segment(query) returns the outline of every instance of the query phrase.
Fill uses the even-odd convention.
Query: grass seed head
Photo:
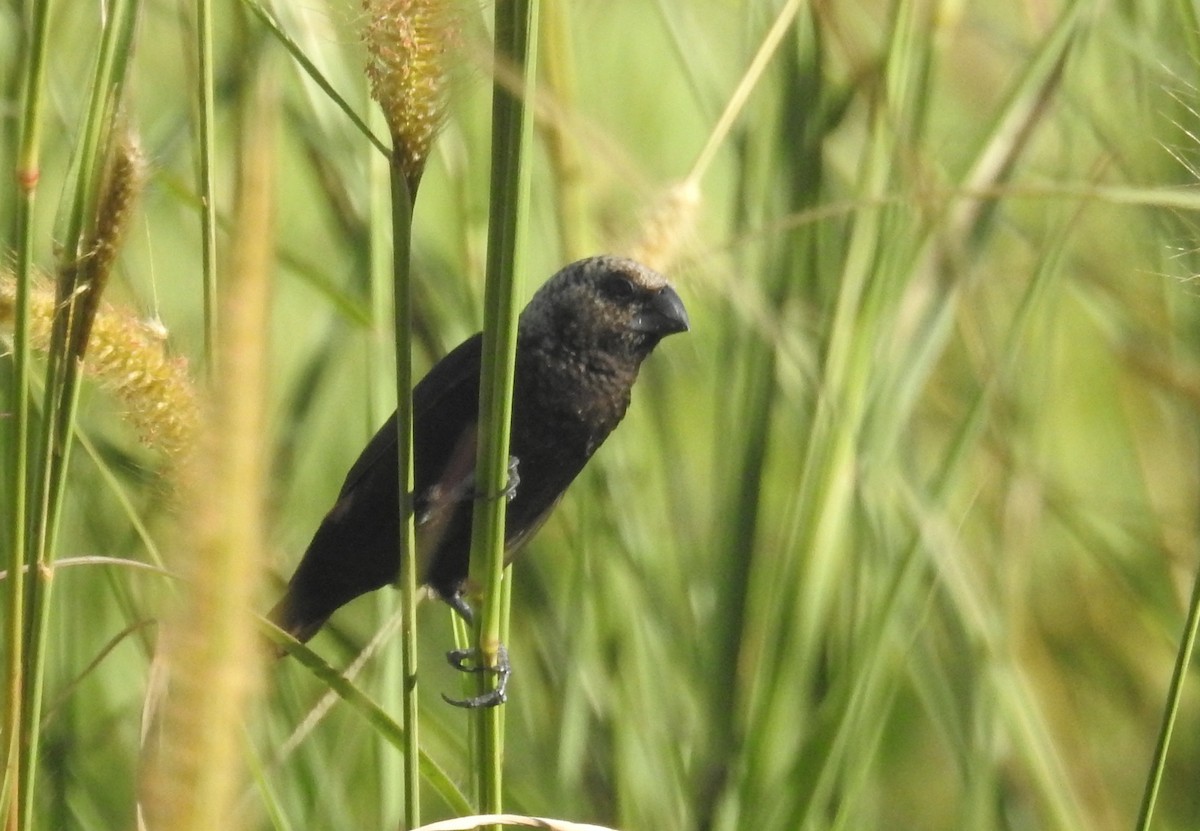
[[[395,153],[412,190],[420,179],[433,141],[444,120],[448,72],[448,56],[459,37],[459,21],[451,3],[432,0],[363,0],[368,19],[364,35],[368,56],[366,71],[373,96],[379,103],[389,126]]]

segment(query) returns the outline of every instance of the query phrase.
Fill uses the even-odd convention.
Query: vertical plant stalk
[[[138,0],[118,0],[111,5],[101,32],[89,106],[76,156],[74,191],[60,260],[45,389],[44,422],[38,470],[32,480],[39,510],[26,527],[33,533],[26,540],[23,559],[27,577],[22,596],[22,677],[20,685],[16,802],[21,828],[33,827],[36,768],[39,751],[46,633],[48,629],[51,570],[63,501],[80,374],[89,334],[137,185],[133,147],[116,138],[115,129],[138,11]]]
[[[368,179],[369,207],[369,248],[367,253],[370,284],[371,341],[368,350],[369,396],[369,425],[383,424],[399,407],[396,398],[398,381],[395,369],[396,342],[387,323],[395,321],[392,232],[395,217],[390,208],[392,183],[390,149],[381,154],[368,147],[365,160]],[[393,747],[381,736],[376,744],[377,759],[375,772],[380,794],[378,809],[381,825],[394,823],[409,802],[407,786],[397,789],[394,783],[403,781],[405,775],[400,768],[411,770],[414,760],[409,754],[415,745],[405,738],[402,748]],[[415,630],[402,612],[402,649],[383,649],[378,653],[380,701],[390,704],[405,701],[406,676],[405,656],[415,644]],[[386,621],[394,614],[396,599],[389,591],[377,593],[378,620]],[[384,123],[382,114],[375,108],[370,114],[371,127]],[[409,725],[402,733],[407,738],[414,725]],[[407,602],[406,590],[402,588],[401,603]],[[401,500],[399,510],[406,511],[405,502]],[[405,814],[406,825],[414,818]]]
[[[400,489],[399,510],[400,541],[398,582],[400,591],[402,642],[402,723],[404,727],[404,820],[407,828],[420,825],[416,603],[420,579],[413,513],[414,468],[412,394],[412,328],[411,248],[412,218],[416,195],[432,144],[444,122],[448,58],[457,37],[458,18],[452,3],[435,0],[363,0],[367,17],[364,39],[368,52],[366,71],[373,94],[388,124],[393,146],[389,157],[392,204],[393,296],[397,400],[397,460]]]
[[[209,381],[213,381],[218,320],[217,315],[216,227],[214,153],[214,105],[215,85],[213,67],[212,42],[213,37],[212,0],[197,0],[198,115],[199,185],[201,200],[201,238],[204,321],[204,343],[205,371]]]
[[[30,349],[29,313],[33,255],[33,218],[37,191],[42,122],[42,99],[51,0],[32,3],[32,25],[25,60],[18,63],[25,67],[20,135],[15,176],[17,195],[15,200],[16,282],[13,347],[14,368],[10,400],[13,411],[13,440],[7,443],[12,455],[6,467],[9,476],[8,491],[12,500],[9,521],[8,599],[5,638],[8,658],[5,663],[4,712],[5,772],[0,788],[0,820],[7,829],[18,827],[18,810],[23,794],[19,765],[24,679],[24,556],[27,545],[28,513]]]
[[[507,624],[507,609],[502,601],[504,576],[505,499],[501,495],[506,489],[518,310],[516,288],[522,262],[520,239],[528,209],[530,180],[526,161],[532,126],[532,107],[525,106],[536,75],[536,47],[532,35],[537,30],[538,0],[515,0],[495,5],[495,57],[497,66],[514,65],[523,81],[521,95],[514,95],[499,82],[493,85],[493,132],[488,244],[480,396],[480,437],[477,460],[477,487],[490,497],[475,501],[472,530],[471,575],[485,590],[476,636],[479,653],[486,662],[494,666]],[[502,758],[503,754],[502,707],[477,711],[475,770],[480,811],[497,814],[501,809]],[[481,675],[481,685],[488,681]]]
[[[431,0],[363,0],[367,17],[364,39],[368,52],[366,72],[373,94],[388,124],[392,145],[389,160],[392,221],[392,268],[396,382],[397,463],[400,496],[398,504],[400,536],[397,579],[401,606],[401,702],[404,733],[404,822],[407,828],[420,825],[420,767],[418,711],[416,606],[419,580],[413,510],[414,464],[413,454],[411,237],[413,206],[431,146],[443,122],[446,79],[445,55],[453,38],[455,19],[448,4]]]
[[[396,508],[400,513],[400,572],[398,579],[401,598],[401,628],[402,718],[405,762],[403,782],[405,827],[414,828],[420,826],[419,784],[419,760],[416,607],[417,603],[418,571],[412,497],[414,486],[412,389],[412,329],[411,240],[413,193],[401,158],[394,150],[390,168],[392,202],[393,272],[397,414],[396,420],[400,501]]]

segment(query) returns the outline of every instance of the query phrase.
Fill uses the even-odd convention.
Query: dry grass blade
[[[181,610],[164,625],[161,656],[164,680],[160,734],[149,744],[146,793],[142,806],[150,828],[203,829],[230,827],[235,795],[240,784],[242,720],[253,709],[263,651],[250,610],[256,598],[263,549],[262,506],[264,499],[264,393],[268,387],[265,357],[271,292],[277,92],[272,71],[264,66],[252,94],[244,101],[247,113],[230,278],[224,282],[222,329],[217,351],[220,383],[215,389],[211,420],[183,474],[186,557],[179,565],[190,577]]]

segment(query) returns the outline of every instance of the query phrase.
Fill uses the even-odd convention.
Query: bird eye
[[[605,295],[614,300],[621,301],[626,301],[632,298],[635,294],[636,290],[633,284],[628,278],[614,274],[606,277],[601,284],[601,289]]]

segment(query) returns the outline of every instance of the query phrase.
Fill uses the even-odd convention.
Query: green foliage
[[[700,176],[694,228],[679,216],[677,257],[664,268],[687,303],[693,331],[665,343],[646,364],[630,412],[514,569],[509,647],[515,671],[505,712],[505,810],[639,829],[1121,829],[1134,827],[1149,775],[1198,562],[1200,354],[1194,185],[1200,176],[1200,35],[1188,4],[994,3],[576,3],[542,0],[541,75],[521,283],[525,297],[588,241],[599,251],[655,250],[649,217],[692,168],[782,7],[799,9]],[[370,254],[382,226],[369,170],[381,153],[342,107],[370,118],[358,5],[329,2],[251,4],[213,3],[213,147],[218,285],[232,238],[238,104],[264,58],[288,68],[280,85],[267,456],[268,607],[394,392],[390,313],[372,292]],[[157,619],[182,589],[170,576],[178,515],[163,459],[141,447],[105,392],[84,382],[75,423],[85,443],[68,468],[40,676],[44,687],[34,828],[134,828],[142,724]],[[395,598],[343,609],[311,647],[333,667],[356,667],[348,684],[309,658],[267,664],[259,702],[244,717],[246,771],[236,819],[246,828],[387,828],[401,817],[395,662]],[[123,116],[140,131],[150,179],[105,298],[163,321],[174,351],[204,366],[206,300],[194,130],[194,36],[171,5],[141,3]],[[413,326],[417,374],[483,323],[491,74],[483,17],[466,21],[445,124],[422,175],[412,230]],[[49,31],[38,195],[28,239],[5,222],[3,246],[52,271],[55,219],[92,92],[85,58],[98,50],[98,6],[57,5]],[[469,781],[467,718],[439,697],[462,691],[440,655],[453,643],[449,612],[428,602],[419,609],[425,821],[463,810],[453,785]],[[1188,830],[1200,824],[1200,700],[1186,672],[1153,827]],[[16,78],[28,56],[17,38],[0,34],[0,78]],[[0,360],[4,413],[13,411],[14,361]],[[0,160],[16,160],[20,131],[0,130]],[[0,527],[14,504],[14,476],[3,477]],[[0,217],[17,215],[18,194],[0,189]],[[0,419],[5,452],[17,442],[12,419]],[[10,81],[5,110],[25,113]],[[26,12],[16,3],[0,14],[13,24]],[[328,86],[313,83],[296,50]]]

